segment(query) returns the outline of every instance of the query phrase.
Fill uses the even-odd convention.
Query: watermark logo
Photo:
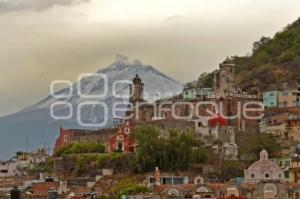
[[[151,114],[152,119],[165,119],[169,117],[176,120],[207,120],[219,112],[222,117],[228,120],[242,119],[253,120],[261,120],[264,116],[264,105],[258,100],[251,100],[244,102],[237,101],[234,107],[234,114],[226,115],[225,112],[228,112],[228,104],[214,100],[186,100],[177,98],[173,101],[171,97],[179,94],[169,91],[162,93],[158,91],[150,93],[144,92],[143,96],[145,100],[149,98],[154,101],[164,98],[165,99],[155,103],[137,101],[133,103],[129,102],[135,97],[135,87],[130,80],[123,80],[109,81],[106,74],[99,73],[93,74],[87,73],[79,74],[77,84],[72,85],[71,81],[63,80],[56,80],[51,83],[50,88],[51,96],[57,100],[50,104],[50,114],[53,119],[58,120],[76,120],[77,124],[83,127],[99,128],[104,127],[111,123],[112,118],[130,120],[143,120],[144,116]],[[55,93],[55,88],[64,85],[67,87]],[[148,110],[145,112],[144,106],[151,107],[151,111]],[[131,92],[128,91],[131,86]],[[182,109],[185,110],[183,115]]]

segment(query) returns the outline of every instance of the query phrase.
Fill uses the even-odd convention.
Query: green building
[[[267,91],[269,92],[264,92],[263,95],[263,103],[266,108],[271,107],[278,107],[278,91]]]
[[[294,179],[294,173],[291,168],[292,168],[292,158],[286,157],[288,158],[281,158],[273,159],[271,160],[275,163],[283,170],[284,174],[284,179],[288,182],[292,182],[296,181]]]
[[[196,88],[185,88],[183,92],[183,99],[195,99],[197,95]]]
[[[183,99],[193,99],[206,97],[214,95],[214,93],[212,89],[213,88],[199,88],[193,87],[191,88],[185,88],[183,91]]]

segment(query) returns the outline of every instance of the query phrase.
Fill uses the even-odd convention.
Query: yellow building
[[[300,106],[300,86],[298,89],[294,90],[289,90],[283,91],[278,93],[278,104],[280,108],[291,107],[295,107]]]

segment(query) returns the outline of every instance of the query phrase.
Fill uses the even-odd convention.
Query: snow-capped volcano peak
[[[113,93],[125,95],[129,93],[129,84],[137,73],[144,83],[145,100],[149,101],[153,101],[159,98],[163,98],[167,96],[174,95],[182,91],[182,84],[165,75],[152,66],[143,64],[141,61],[131,61],[125,56],[121,55],[117,55],[116,60],[109,66],[101,69],[94,73],[86,76],[76,82],[69,88],[65,88],[55,92],[55,96],[50,95],[37,103],[26,108],[19,112],[0,118],[0,131],[6,139],[1,139],[0,144],[8,153],[16,150],[14,146],[23,144],[24,139],[26,132],[32,138],[31,143],[32,147],[36,147],[43,143],[53,143],[57,135],[60,126],[75,128],[89,128],[78,123],[78,114],[80,114],[80,120],[85,123],[95,123],[103,120],[103,109],[94,103],[100,102],[107,105],[108,111],[107,121],[110,126],[113,120],[113,116],[111,112],[113,106],[116,102],[125,101],[129,99],[114,96]],[[64,119],[56,119],[51,116],[52,113],[59,118],[66,118]],[[15,144],[13,146],[7,145],[6,142]],[[112,91],[115,84],[115,92]],[[103,76],[106,77],[104,81]],[[81,111],[78,112],[79,107]],[[113,83],[120,82],[117,84]]]

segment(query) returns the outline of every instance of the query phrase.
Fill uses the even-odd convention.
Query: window
[[[173,178],[173,184],[184,184],[184,179],[182,178]]]
[[[265,176],[265,178],[270,178],[270,174],[268,173],[266,173]]]
[[[170,184],[168,185],[172,184],[172,178],[163,178],[163,184]]]
[[[251,178],[255,178],[255,174],[253,172],[251,175]]]
[[[150,180],[150,183],[155,183],[155,178],[150,178],[149,182]]]
[[[289,172],[288,171],[284,171],[284,178],[288,179],[289,177]]]
[[[198,122],[198,127],[202,127],[202,122]]]
[[[67,136],[68,135],[64,135],[64,142],[67,142],[68,141]]]

